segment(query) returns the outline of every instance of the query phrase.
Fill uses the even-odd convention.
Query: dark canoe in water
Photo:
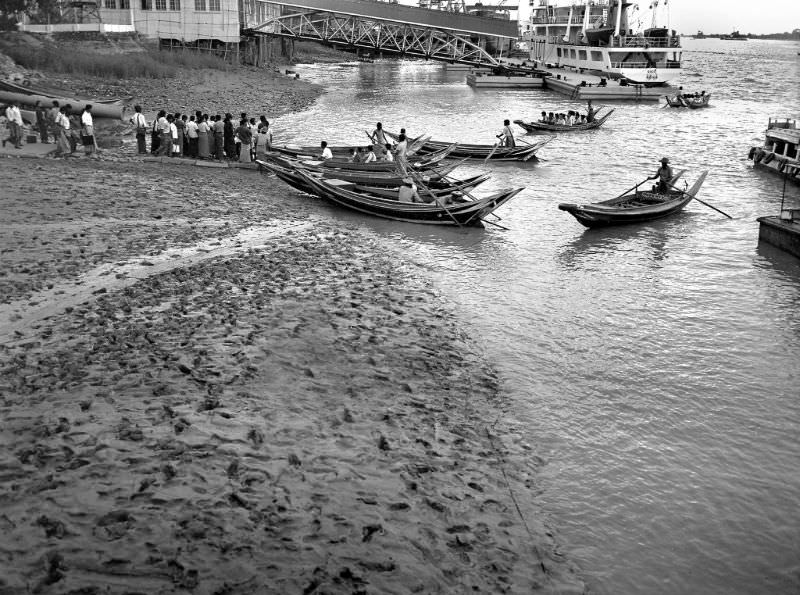
[[[576,132],[594,129],[600,127],[615,110],[612,109],[601,117],[596,119],[590,123],[573,125],[547,124],[539,122],[525,122],[521,120],[515,120],[513,122],[529,132],[537,133],[542,132]]]
[[[272,162],[290,169],[301,169],[319,173],[323,178],[336,178],[363,185],[382,187],[396,187],[401,185],[404,175],[399,172],[372,172],[329,169],[320,166],[322,162],[296,159],[288,157],[267,154],[267,161]],[[478,174],[466,180],[454,180],[447,176],[461,164],[457,162],[441,166],[435,170],[426,171],[414,174],[417,178],[424,182],[427,186],[435,188],[448,188],[456,184],[461,184],[481,177],[485,174]]]
[[[437,225],[464,226],[482,226],[482,220],[520,192],[522,188],[506,190],[475,200],[462,200],[448,204],[438,200],[428,203],[408,203],[388,198],[376,197],[357,192],[346,182],[339,180],[327,180],[314,177],[299,169],[298,174],[311,189],[311,193],[346,208],[367,214],[397,221]]]
[[[710,100],[711,95],[710,93],[704,94],[697,97],[682,97],[683,101],[686,106],[691,109],[696,109],[706,107],[708,107]]]
[[[681,100],[680,96],[676,95],[674,96],[665,96],[665,99],[669,107],[674,107],[678,108],[681,107],[685,107],[682,100]]]
[[[458,144],[449,156],[453,158],[478,159],[500,161],[526,161],[534,157],[536,152],[555,137],[551,136],[531,144],[527,143],[521,144],[514,147],[501,147],[496,145]],[[441,141],[426,140],[418,151],[420,155],[439,151],[453,144]],[[395,140],[400,136],[385,130],[386,136]],[[417,139],[409,139],[410,144]]]
[[[647,191],[643,192],[634,191],[621,197],[605,201],[583,205],[564,203],[559,204],[558,208],[572,214],[579,222],[587,227],[599,227],[643,222],[660,218],[679,212],[696,196],[706,177],[708,172],[704,171],[690,189],[684,192],[672,190],[665,194]],[[673,178],[673,184],[682,173],[682,172]]]
[[[460,200],[473,189],[491,177],[487,173],[461,181],[455,180],[451,185],[441,188],[427,188],[423,193],[441,199]],[[299,174],[297,169],[282,166],[277,164],[263,161],[255,162],[264,169],[273,173],[280,179],[296,189],[313,194],[313,190]],[[380,198],[386,198],[398,200],[399,186],[383,187],[350,183],[356,192]],[[321,177],[321,173],[315,172],[314,175]]]
[[[683,95],[665,96],[665,99],[669,107],[687,107],[691,109],[695,109],[709,106],[711,94],[703,94],[696,97],[693,95]]]

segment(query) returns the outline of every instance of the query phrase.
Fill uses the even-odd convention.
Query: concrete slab
[[[799,258],[800,258],[800,221],[783,220],[779,217],[773,216],[763,217],[757,219],[760,224],[759,233],[759,240],[773,245]]]
[[[56,144],[33,143],[23,144],[21,148],[17,149],[11,142],[6,141],[4,146],[0,145],[0,155],[23,157],[45,157],[56,150]]]

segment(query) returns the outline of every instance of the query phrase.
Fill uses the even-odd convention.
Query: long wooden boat
[[[454,181],[450,186],[439,188],[427,188],[425,193],[432,195],[441,200],[461,200],[480,184],[489,179],[489,174],[482,174],[463,181]],[[273,162],[260,161],[256,161],[261,167],[274,174],[289,185],[301,191],[314,194],[313,190],[299,174],[297,169],[283,166]],[[350,183],[354,191],[379,198],[386,198],[398,200],[399,186],[384,187]],[[322,177],[320,173],[313,173],[318,177]]]
[[[327,169],[322,167],[319,161],[295,159],[290,157],[267,154],[267,161],[292,169],[300,169],[315,172],[326,178],[336,178],[357,184],[381,187],[396,187],[401,185],[404,175],[399,172],[369,172]],[[455,184],[462,184],[479,178],[486,174],[478,174],[464,180],[455,180],[448,175],[460,165],[460,161],[443,165],[437,169],[424,171],[416,175],[428,186],[434,188],[448,188]]]
[[[581,205],[570,203],[560,203],[558,208],[572,214],[579,222],[587,227],[599,227],[643,222],[668,216],[680,211],[696,196],[706,177],[708,172],[704,171],[691,187],[686,191],[671,190],[664,194],[648,191],[639,192],[635,190],[620,197],[596,203]],[[681,172],[672,179],[676,180],[684,172]]]
[[[537,151],[556,137],[550,136],[531,144],[527,143],[521,143],[514,147],[502,147],[495,145],[466,144],[458,143],[457,147],[450,153],[450,157],[456,158],[492,160],[497,161],[526,161],[534,157]],[[420,155],[439,151],[453,143],[441,141],[427,140],[419,150]],[[386,137],[397,140],[399,135],[385,130]],[[410,142],[417,139],[409,139]]]
[[[321,155],[321,150],[320,146],[286,144],[281,145],[272,145],[271,150],[291,157],[302,158],[317,158]],[[359,149],[365,149],[369,144],[363,145],[328,145],[327,148],[330,149],[334,159],[341,160],[347,160],[352,156],[353,152]],[[407,153],[408,156],[415,154],[425,141],[429,140],[430,136],[425,136],[417,139],[412,143],[410,141]]]
[[[521,120],[514,120],[514,123],[520,126],[528,132],[536,133],[545,132],[574,132],[590,130],[601,126],[615,110],[611,109],[607,113],[591,122],[584,124],[567,125],[555,124],[549,124],[535,121],[529,122],[525,122]]]
[[[398,165],[396,161],[374,161],[369,163],[359,162],[352,162],[347,159],[336,157],[322,161],[322,167],[330,169],[343,169],[361,171],[397,171]],[[457,146],[455,143],[439,151],[414,157],[407,161],[407,164],[417,170],[429,169],[435,166],[452,153]]]
[[[339,180],[326,180],[315,177],[300,169],[298,173],[310,187],[314,194],[339,205],[362,213],[398,221],[438,225],[481,226],[484,218],[518,194],[523,188],[504,190],[483,198],[475,200],[455,202],[449,205],[440,200],[429,203],[408,203],[386,198],[370,196],[355,191],[349,183]]]

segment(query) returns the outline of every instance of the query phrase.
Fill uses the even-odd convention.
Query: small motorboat
[[[638,186],[631,191],[619,197],[604,201],[582,205],[571,203],[560,203],[558,208],[571,214],[582,224],[587,227],[599,227],[644,222],[668,216],[681,211],[697,194],[707,175],[705,170],[689,189],[684,191],[672,189],[665,193],[661,193],[650,191],[638,191]],[[671,187],[684,172],[680,172],[669,181]]]

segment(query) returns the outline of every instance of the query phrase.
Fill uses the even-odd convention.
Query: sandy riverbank
[[[536,471],[542,463],[519,438],[495,374],[424,276],[364,229],[330,221],[313,201],[256,172],[167,167],[135,161],[3,159],[1,269],[0,432],[0,592],[79,593],[479,593],[583,592],[582,581],[559,552],[536,506]]]

